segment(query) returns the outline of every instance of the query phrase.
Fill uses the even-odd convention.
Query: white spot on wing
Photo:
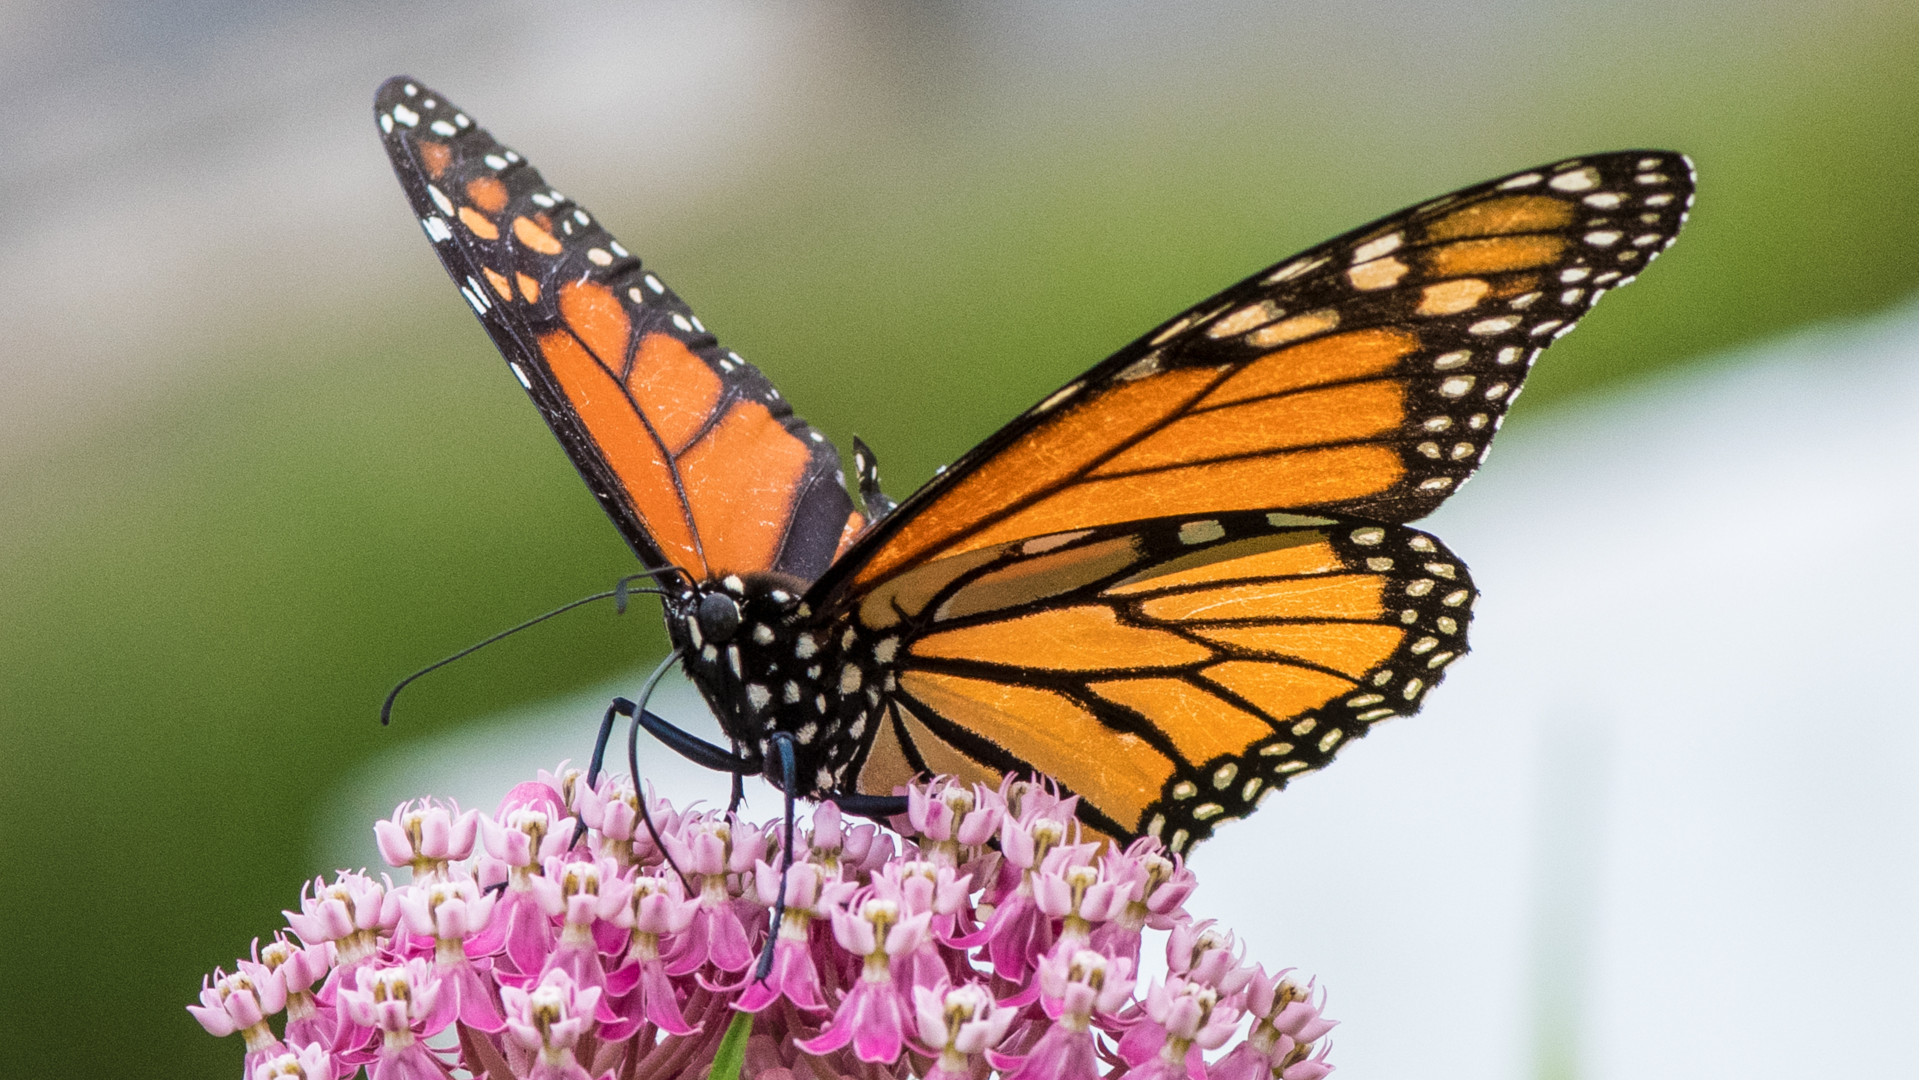
[[[1179,527],[1178,536],[1183,544],[1192,545],[1206,543],[1223,538],[1226,534],[1225,528],[1216,520],[1203,520],[1184,523]]]
[[[1385,255],[1401,247],[1403,238],[1401,232],[1396,232],[1377,238],[1360,245],[1353,250],[1352,262],[1357,265]]]
[[[1599,179],[1598,171],[1590,166],[1558,174],[1549,181],[1549,186],[1557,190],[1571,192],[1590,190],[1598,185]]]

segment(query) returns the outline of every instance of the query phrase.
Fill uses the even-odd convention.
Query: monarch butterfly
[[[400,76],[379,88],[375,111],[392,164],[434,249],[596,497],[645,566],[659,569],[670,641],[733,745],[707,758],[737,774],[764,771],[790,798],[885,799],[915,774],[942,773],[997,785],[1008,773],[1042,773],[1076,796],[1083,825],[1122,842],[1149,835],[1182,852],[1386,718],[1413,713],[1463,651],[1475,592],[1464,565],[1432,536],[1405,526],[1451,495],[1479,464],[1532,362],[1607,290],[1626,283],[1674,239],[1692,202],[1692,164],[1676,152],[1637,150],[1574,158],[1473,186],[1359,228],[1267,269],[1179,314],[1033,406],[897,506],[881,492],[874,455],[855,439],[856,507],[834,446],[794,413],[761,372],[718,343],[685,303],[587,213],[433,90]]]

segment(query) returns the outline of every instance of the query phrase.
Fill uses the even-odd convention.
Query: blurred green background
[[[5,399],[0,408],[0,971],[0,1075],[233,1076],[241,1048],[206,1036],[183,1012],[206,972],[273,930],[311,874],[311,813],[334,779],[370,756],[487,713],[604,681],[661,651],[656,616],[578,612],[420,684],[384,732],[374,710],[393,680],[461,645],[615,580],[632,562],[434,261],[387,170],[369,112],[373,87],[402,70],[445,92],[598,214],[841,446],[856,431],[876,449],[896,496],[1086,366],[1183,306],[1317,240],[1459,185],[1582,151],[1656,145],[1690,152],[1701,173],[1694,223],[1642,283],[1610,300],[1542,366],[1513,423],[1735,344],[1910,302],[1916,279],[1916,19],[1912,3],[1527,3],[1121,6],[1085,3],[590,6],[297,4],[265,10],[212,1],[162,6],[0,4],[0,147]]]

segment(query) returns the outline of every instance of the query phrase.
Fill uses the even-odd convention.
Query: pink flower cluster
[[[467,1074],[498,1080],[663,1080],[707,1075],[735,1018],[752,1017],[739,1074],[757,1080],[904,1077],[1027,1080],[1318,1080],[1326,1075],[1326,1021],[1311,988],[1243,960],[1231,934],[1184,912],[1195,877],[1149,839],[1123,850],[1082,840],[1073,805],[1037,783],[1010,782],[997,791],[943,780],[912,787],[895,835],[872,824],[848,825],[831,803],[815,808],[809,828],[799,825],[768,977],[754,975],[780,885],[781,824],[754,825],[716,811],[679,811],[648,793],[656,844],[631,783],[568,772],[518,786],[491,817],[426,800],[402,806],[375,830],[385,861],[412,872],[408,885],[349,871],[314,881],[273,941],[206,980],[193,1014],[212,1035],[243,1034],[246,1080],[346,1080],[364,1067],[371,1080],[444,1080]],[[1166,933],[1167,976],[1143,984],[1138,972],[1145,933]],[[268,1019],[286,1014],[278,1036]]]

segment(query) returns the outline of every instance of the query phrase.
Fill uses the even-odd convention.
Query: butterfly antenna
[[[627,588],[627,583],[641,574],[621,579],[615,589],[591,595],[569,603],[496,634],[425,667],[408,676],[395,685],[387,696],[380,710],[380,721],[383,726],[389,724],[392,710],[398,695],[409,685],[426,674],[459,660],[489,645],[575,608],[604,599],[615,598],[620,611],[624,613],[626,596],[636,593],[646,593],[666,596],[664,590]]]
[[[688,893],[692,894],[693,888],[688,878],[675,861],[661,839],[661,835],[651,815],[637,762],[637,736],[647,703],[656,686],[673,664],[681,658],[682,650],[676,647],[649,676],[642,688],[629,729],[627,752],[630,773],[634,785],[639,815],[656,848],[660,851],[666,863],[680,879]]]
[[[669,583],[661,578],[665,575],[676,576],[684,587],[692,584],[690,575],[682,568],[670,565],[662,567],[643,567],[640,573],[628,575],[618,580],[612,592],[618,613],[625,614],[628,596],[634,593],[646,593],[665,596],[665,592],[660,589],[632,589],[629,584],[635,581],[650,580],[663,587]]]

